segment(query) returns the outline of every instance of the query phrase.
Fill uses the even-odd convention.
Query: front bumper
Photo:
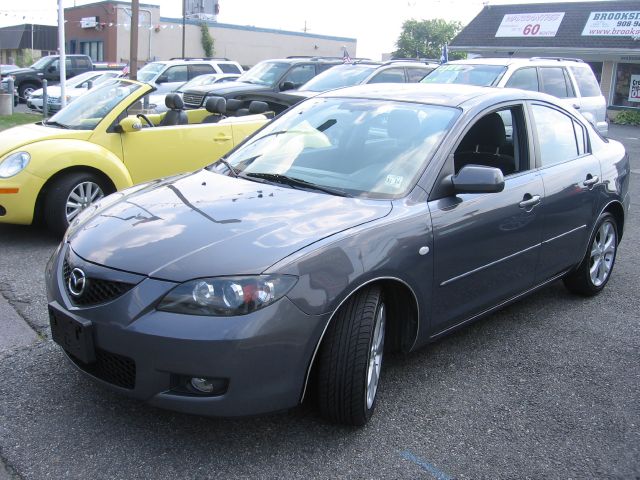
[[[195,414],[217,416],[231,416],[257,414],[291,408],[299,403],[310,361],[328,316],[307,316],[285,297],[272,305],[251,314],[237,317],[210,317],[174,314],[155,310],[154,306],[176,283],[134,275],[90,264],[76,255],[67,245],[62,245],[47,267],[47,286],[50,308],[61,311],[92,324],[92,340],[95,347],[97,360],[110,362],[110,368],[118,368],[117,376],[96,374],[96,364],[85,364],[72,357],[73,364],[83,372],[110,388],[158,407]],[[65,254],[70,265],[84,269],[88,278],[114,279],[120,281],[138,282],[133,288],[113,300],[93,306],[78,307],[73,305],[62,280]],[[212,396],[188,394],[176,388],[176,378],[204,377],[226,380],[227,386],[225,393]],[[129,385],[121,379],[118,375],[128,375]]]
[[[38,195],[45,183],[44,179],[31,174],[28,171],[24,170],[13,177],[5,179],[0,179],[0,223],[22,224],[27,225],[32,224],[35,207]]]

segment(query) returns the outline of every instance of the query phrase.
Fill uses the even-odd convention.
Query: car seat
[[[165,104],[169,109],[160,122],[159,126],[181,125],[188,124],[188,118],[186,113],[184,110],[184,102],[180,95],[176,93],[168,93],[165,98]]]
[[[211,97],[206,101],[205,107],[208,112],[212,114],[204,118],[201,123],[216,123],[222,119],[225,118],[227,102],[225,98],[221,97]]]
[[[268,108],[268,104],[266,102],[258,101],[251,101],[248,108],[241,108],[237,110],[236,116],[242,116],[256,114],[262,114],[266,112]]]

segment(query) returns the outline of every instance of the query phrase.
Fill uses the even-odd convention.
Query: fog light
[[[196,390],[200,392],[209,394],[213,392],[215,388],[214,382],[212,380],[205,378],[201,378],[195,377],[190,380],[191,386]]]

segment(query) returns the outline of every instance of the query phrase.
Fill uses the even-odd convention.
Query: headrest
[[[504,123],[501,117],[498,113],[494,112],[482,118],[469,130],[458,148],[458,151],[468,150],[472,150],[478,145],[494,146],[498,147],[504,143],[506,138]]]
[[[248,108],[241,108],[236,111],[236,116],[245,116],[250,114],[248,113],[250,113]]]
[[[177,93],[168,93],[165,98],[165,103],[166,107],[173,110],[175,109],[182,110],[184,107],[184,103],[182,97]]]
[[[268,105],[266,102],[260,101],[251,101],[249,105],[249,113],[252,114],[260,114],[266,112],[268,109]]]
[[[222,114],[226,113],[226,108],[227,102],[225,98],[221,97],[212,97],[207,100],[205,106],[206,110],[211,113],[218,113]]]
[[[235,99],[228,99],[226,103],[226,107],[227,111],[235,111],[242,107],[243,103],[241,100]]]
[[[390,111],[387,121],[387,132],[389,137],[397,139],[410,139],[418,135],[420,130],[420,122],[417,115],[414,111],[403,109]]]

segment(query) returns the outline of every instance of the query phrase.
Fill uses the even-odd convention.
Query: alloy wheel
[[[617,244],[616,232],[615,228],[610,221],[604,221],[598,229],[591,246],[590,257],[590,267],[589,271],[591,280],[594,286],[598,287],[605,283],[612,269],[615,257]]]
[[[79,184],[72,189],[66,201],[66,217],[69,223],[83,210],[93,203],[104,197],[104,193],[98,184],[90,181],[86,181]]]
[[[374,331],[369,356],[367,376],[366,405],[367,409],[371,409],[373,405],[375,398],[380,377],[384,346],[384,342],[386,318],[385,305],[381,302],[377,311],[376,315]]]

